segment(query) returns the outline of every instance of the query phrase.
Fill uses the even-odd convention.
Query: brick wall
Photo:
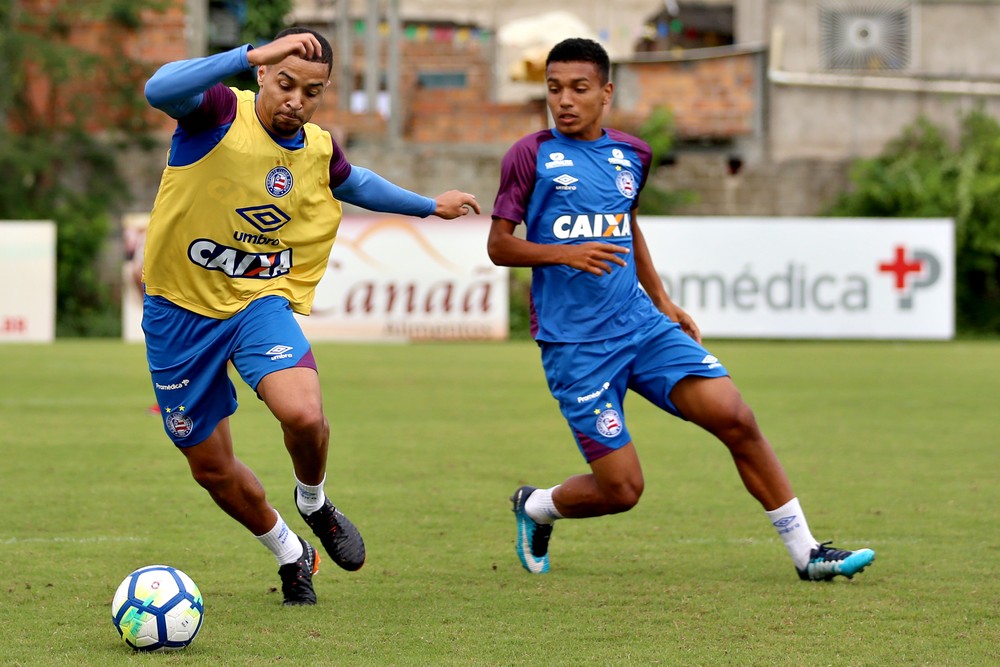
[[[741,53],[722,57],[622,63],[616,67],[616,76],[628,80],[630,102],[626,108],[617,110],[622,122],[638,122],[645,118],[658,106],[668,106],[673,113],[678,135],[683,139],[726,139],[752,135],[756,103],[755,95],[756,79],[754,54]]]
[[[544,128],[546,121],[544,107],[540,104],[499,104],[492,102],[492,66],[488,54],[488,44],[478,40],[457,41],[453,40],[407,40],[402,43],[400,80],[401,104],[405,115],[401,124],[404,140],[420,144],[509,144],[525,134]],[[347,94],[348,87],[361,87],[366,55],[359,44],[355,44],[353,68],[356,80],[349,86],[335,78],[327,92],[323,105],[313,118],[314,122],[332,132],[341,141],[374,141],[385,137],[387,121],[376,114],[354,114],[338,109],[338,95]],[[419,75],[429,73],[462,73],[466,86],[453,88],[422,88]],[[385,55],[383,51],[380,65],[385,68]]]
[[[159,12],[144,10],[139,16],[141,27],[134,29],[117,22],[96,20],[87,17],[87,12],[74,11],[70,16],[60,9],[61,4],[50,0],[22,0],[20,10],[40,40],[58,41],[100,58],[104,68],[88,79],[68,81],[56,86],[40,74],[40,68],[35,66],[28,88],[29,102],[47,124],[58,126],[68,121],[73,110],[85,109],[88,115],[87,130],[94,131],[121,129],[123,118],[112,113],[109,100],[120,99],[119,88],[132,86],[140,94],[144,80],[162,63],[188,57],[185,35],[185,0],[175,0]],[[145,119],[155,127],[172,128],[174,123],[162,114],[151,109],[145,112]],[[127,70],[122,64],[127,60],[136,61],[136,67]]]

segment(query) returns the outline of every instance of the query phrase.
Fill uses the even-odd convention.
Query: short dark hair
[[[605,49],[598,42],[584,38],[568,38],[555,45],[550,51],[546,61],[546,69],[552,62],[589,62],[594,64],[602,78],[601,84],[607,83],[610,78],[610,59]]]
[[[288,27],[278,32],[275,36],[275,40],[288,35],[307,33],[312,34],[321,44],[322,50],[320,54],[309,59],[310,62],[324,63],[328,65],[328,75],[332,72],[333,60],[333,53],[332,48],[328,40],[322,35],[314,30],[301,27]]]

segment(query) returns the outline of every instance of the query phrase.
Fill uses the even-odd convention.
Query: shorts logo
[[[602,436],[610,438],[617,437],[623,430],[622,421],[618,412],[612,409],[606,409],[597,416],[596,425],[598,431]]]
[[[577,403],[582,403],[597,399],[605,391],[609,389],[610,383],[605,381],[602,386],[598,389],[586,395],[577,397]]]
[[[166,415],[164,419],[165,425],[167,429],[175,438],[182,439],[187,437],[191,434],[193,427],[193,420],[185,414],[185,407],[182,405],[175,408],[165,408]]]
[[[291,346],[280,345],[276,345],[263,354],[270,357],[272,361],[283,359],[290,358],[294,355],[288,354],[288,352],[293,349]]]
[[[627,198],[632,199],[636,196],[634,177],[631,172],[625,171],[618,172],[616,179],[616,187],[621,194]]]
[[[291,173],[285,166],[277,166],[268,173],[265,182],[265,187],[270,194],[275,197],[281,197],[287,194],[291,191],[293,184],[293,178]]]
[[[161,391],[170,391],[175,390],[182,389],[186,387],[190,384],[190,380],[186,378],[177,383],[172,383],[164,385],[165,384],[155,383],[155,388]]]

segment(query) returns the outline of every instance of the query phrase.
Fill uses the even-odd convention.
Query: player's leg
[[[560,484],[552,493],[552,499],[559,516],[567,518],[583,518],[601,516],[627,511],[636,505],[644,489],[644,480],[639,460],[634,446],[631,442],[590,463],[591,473],[572,476]]]
[[[241,337],[238,349],[234,351],[233,362],[242,377],[257,393],[281,425],[285,446],[291,457],[296,480],[294,498],[300,514],[316,535],[332,558],[343,570],[357,570],[364,564],[366,555],[364,542],[357,528],[332,502],[325,493],[326,474],[330,429],[323,409],[321,387],[311,348],[285,299],[269,296],[252,304],[254,323]]]
[[[228,418],[223,418],[207,439],[195,445],[179,448],[187,460],[193,477],[210,495],[219,507],[253,533],[261,543],[274,554],[278,562],[285,605],[310,605],[316,602],[311,576],[318,570],[319,558],[312,546],[289,529],[280,515],[267,500],[263,487],[254,473],[234,455]]]
[[[147,297],[144,304],[143,325],[153,386],[167,435],[185,455],[194,478],[223,510],[251,531],[274,555],[278,562],[286,604],[313,604],[315,600],[310,578],[318,563],[311,547],[289,530],[280,516],[267,501],[262,487],[251,471],[234,456],[228,418],[237,408],[235,389],[227,374],[228,359],[239,331],[241,314],[225,321],[204,317],[178,307],[161,298]]]
[[[729,377],[707,377],[688,376],[677,383],[669,395],[673,403],[684,417],[713,434],[727,446],[746,489],[767,510],[776,510],[794,497],[790,482],[772,447],[761,431],[751,409],[745,402]]]
[[[772,447],[760,429],[753,413],[729,377],[708,378],[689,376],[676,384],[670,395],[673,404],[684,417],[704,428],[725,444],[731,454],[744,485],[763,507],[770,521],[780,535],[801,578],[809,580],[828,580],[839,574],[850,577],[864,569],[875,557],[871,549],[851,551],[828,548],[817,543],[810,531],[799,501],[793,492],[791,484]]]
[[[553,488],[519,487],[511,497],[518,530],[516,550],[523,566],[530,572],[540,574],[549,570],[548,546],[554,522],[562,518],[585,518],[627,511],[637,503],[644,487],[642,471],[624,420],[623,401],[631,355],[628,336],[597,343],[542,345],[542,359],[550,389],[570,427],[581,453],[592,469],[590,473],[572,476]]]

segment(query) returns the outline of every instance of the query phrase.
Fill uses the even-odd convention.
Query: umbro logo
[[[710,354],[704,357],[701,363],[705,364],[709,369],[720,368],[722,365],[719,361],[715,356]]]
[[[263,354],[269,356],[271,360],[278,360],[293,357],[288,352],[293,349],[291,346],[280,345],[276,345]]]
[[[563,174],[554,178],[553,181],[558,184],[556,190],[572,191],[577,189],[577,186],[573,184],[580,182],[578,181],[580,180],[568,174]]]
[[[796,521],[797,517],[796,515],[788,515],[790,516],[783,517],[772,523],[777,528],[784,528]]]

